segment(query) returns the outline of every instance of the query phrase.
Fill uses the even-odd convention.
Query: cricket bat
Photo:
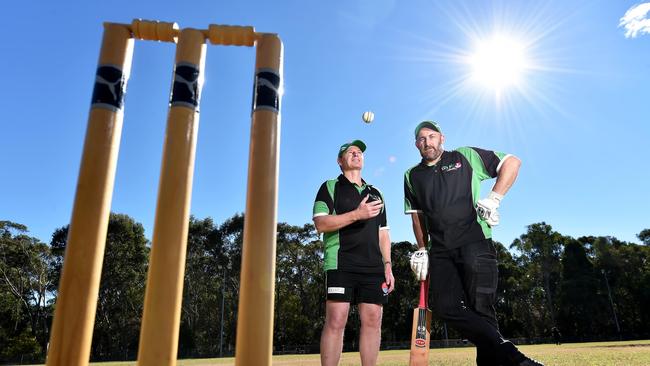
[[[427,307],[428,280],[426,281],[420,281],[420,297],[418,307],[414,309],[413,317],[412,338],[410,353],[409,366],[421,366],[428,365],[428,361],[430,341],[430,332],[432,313]]]

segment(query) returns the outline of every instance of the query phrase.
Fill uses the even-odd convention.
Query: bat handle
[[[420,295],[418,308],[423,309],[427,308],[426,303],[427,286],[428,281],[420,281]]]

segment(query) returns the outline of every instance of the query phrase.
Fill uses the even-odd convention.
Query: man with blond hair
[[[338,365],[342,349],[344,332],[351,304],[358,306],[361,323],[359,346],[362,366],[371,366],[376,364],[380,345],[382,312],[383,306],[387,301],[387,295],[394,289],[390,248],[391,244],[389,234],[383,196],[377,188],[365,182],[361,176],[364,160],[365,143],[359,140],[343,143],[338,151],[337,162],[342,172],[337,178],[326,181],[321,186],[316,197],[313,210],[313,218],[317,231],[322,234],[325,247],[324,266],[326,273],[326,316],[320,344],[321,364],[328,366]]]

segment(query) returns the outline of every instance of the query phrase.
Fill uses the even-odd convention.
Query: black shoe
[[[544,366],[542,363],[533,359],[526,357],[524,360],[517,364],[519,366]]]

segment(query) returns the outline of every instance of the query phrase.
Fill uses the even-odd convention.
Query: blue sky
[[[527,225],[544,220],[565,235],[609,235],[637,243],[636,233],[650,226],[648,183],[650,176],[648,160],[650,76],[649,3],[629,1],[395,1],[184,1],[108,1],[15,1],[4,4],[0,66],[4,71],[1,95],[0,174],[0,219],[26,224],[31,234],[48,243],[53,230],[69,223],[104,21],[130,23],[133,18],[178,22],[181,27],[207,28],[208,24],[253,25],[257,31],[278,33],[284,42],[284,90],[282,113],[278,220],[299,226],[311,221],[312,204],[320,183],[339,174],[335,152],[342,142],[358,138],[368,143],[364,179],[380,188],[385,196],[393,241],[413,240],[409,217],[403,214],[403,172],[419,161],[412,130],[421,119],[439,121],[447,138],[446,147],[475,146],[516,154],[524,162],[517,181],[501,205],[501,223],[493,237],[507,245],[524,232]],[[254,48],[208,46],[191,211],[197,218],[211,217],[218,223],[244,209],[249,141]],[[112,210],[130,215],[144,224],[147,237],[151,238],[174,54],[174,44],[137,41],[125,104],[125,116]],[[516,84],[496,91],[474,81],[469,56],[496,34],[517,40],[526,60]],[[360,118],[366,109],[375,112],[375,122],[365,125]],[[491,183],[483,185],[486,195]]]

